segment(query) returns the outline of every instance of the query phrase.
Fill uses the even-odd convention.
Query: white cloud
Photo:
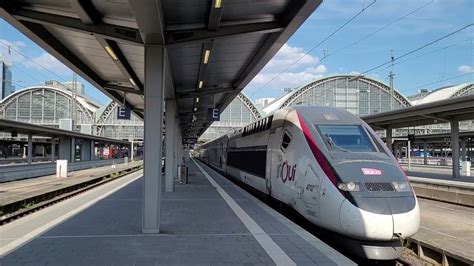
[[[303,48],[289,46],[288,44],[284,44],[278,52],[269,62],[262,71],[270,72],[271,71],[282,71],[291,66],[291,69],[295,69],[304,66],[314,65],[318,63],[319,59],[309,54],[305,55]]]
[[[328,71],[326,66],[321,64],[318,65],[319,59],[309,54],[305,56],[305,52],[303,48],[295,47],[285,44],[279,51],[253,80],[247,87],[251,96],[257,91],[262,88],[266,90],[272,89],[281,90],[285,88],[293,88],[308,82],[322,77]]]
[[[462,65],[458,67],[458,71],[462,73],[474,73],[474,68],[471,66],[466,65]]]
[[[45,52],[40,55],[40,56],[32,58],[32,59],[28,61],[24,61],[24,65],[28,67],[43,71],[46,69],[55,73],[59,74],[63,74],[70,73],[70,71],[65,65],[60,62],[55,58],[49,54]]]

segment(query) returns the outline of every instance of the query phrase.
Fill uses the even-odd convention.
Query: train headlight
[[[411,188],[408,182],[406,181],[393,181],[392,184],[395,190],[399,192],[407,192],[411,191]]]
[[[350,182],[339,182],[338,184],[338,188],[343,191],[360,191],[360,187],[358,183]]]

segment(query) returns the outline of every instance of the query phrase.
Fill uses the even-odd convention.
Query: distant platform
[[[86,189],[90,186],[102,183],[130,172],[140,169],[142,165],[142,161],[133,161],[135,162],[123,163],[114,165],[110,165],[75,171],[68,173],[68,177],[59,178],[54,175],[50,175],[36,178],[25,179],[1,183],[0,196],[0,220],[3,222],[11,217],[29,210],[30,208],[42,206],[81,189]],[[20,165],[16,168],[22,168]],[[26,168],[30,167],[25,165]]]
[[[412,238],[419,246],[419,254],[421,250],[423,256],[431,258],[438,263],[442,263],[443,258],[440,254],[446,254],[444,259],[448,261],[448,265],[459,265],[459,261],[469,265],[474,265],[474,209],[472,208],[454,205],[446,203],[424,199],[419,199],[421,211],[421,222],[419,231]]]
[[[402,168],[408,172],[409,176],[418,177],[430,178],[431,179],[450,180],[460,182],[465,182],[474,183],[474,168],[471,168],[471,176],[462,175],[458,178],[453,179],[452,174],[452,168],[444,166],[424,165],[412,165],[409,171],[407,165],[402,165]]]
[[[161,213],[161,234],[142,234],[142,197],[143,183],[140,172],[134,173],[8,224],[0,228],[2,260],[6,265],[34,263],[45,264],[111,265],[200,264],[293,265],[355,265],[354,263],[318,239],[206,166],[198,163],[203,170],[202,172],[194,162],[189,161],[189,184],[177,184],[174,192],[164,192]]]

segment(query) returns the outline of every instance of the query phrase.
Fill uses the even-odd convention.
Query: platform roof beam
[[[102,35],[93,35],[99,43],[104,49],[108,49],[116,57],[112,59],[116,65],[120,70],[124,76],[129,77],[133,86],[135,87],[137,91],[143,91],[143,85],[136,74],[118,45],[116,41],[108,39],[109,38]],[[102,23],[102,19],[100,15],[94,7],[93,3],[89,0],[72,0],[71,3],[73,9],[80,19],[85,25],[94,25]]]

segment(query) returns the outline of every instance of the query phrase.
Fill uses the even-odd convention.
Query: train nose
[[[343,203],[340,212],[340,218],[341,226],[346,233],[351,236],[356,238],[378,240],[391,240],[397,235],[404,237],[411,236],[417,231],[419,224],[419,210],[417,204],[409,210],[405,211],[401,211],[399,202],[392,202],[391,199],[383,198],[365,198],[357,200],[357,207],[346,199]]]

